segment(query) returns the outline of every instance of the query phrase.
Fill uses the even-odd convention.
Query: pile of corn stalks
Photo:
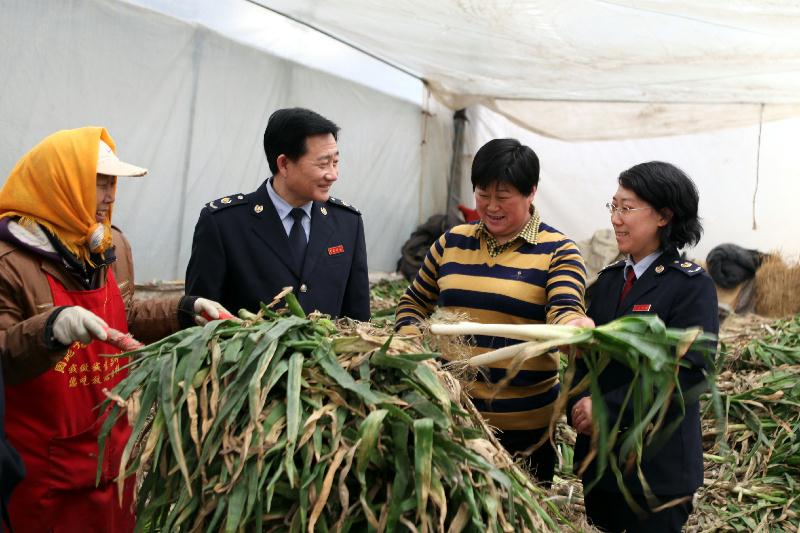
[[[291,294],[286,299],[291,314],[278,315],[264,308],[261,315],[241,314],[242,321],[216,321],[172,335],[133,354],[128,376],[109,393],[111,412],[101,432],[101,447],[116,417],[127,416],[133,431],[120,464],[120,491],[127,476],[137,476],[136,507],[137,531],[396,531],[537,531],[563,529],[552,516],[559,514],[553,505],[545,505],[546,496],[498,445],[454,380],[439,370],[430,355],[397,339],[373,338],[366,334],[342,337],[334,323],[322,317],[305,317]]]
[[[372,312],[370,321],[374,326],[387,328],[389,330],[393,329],[396,310],[400,298],[404,295],[409,283],[402,277],[398,279],[392,278],[385,278],[371,284],[370,289],[370,308]]]
[[[690,519],[687,531],[800,531],[800,315],[790,319],[759,327],[759,334],[744,345],[727,347],[718,381],[723,404],[726,426],[722,435],[712,411],[708,409],[704,417],[704,434],[707,444],[705,482],[699,493],[698,510]]]

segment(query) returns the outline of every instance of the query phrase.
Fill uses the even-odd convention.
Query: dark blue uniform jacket
[[[325,202],[313,202],[310,235],[302,272],[297,266],[291,251],[287,234],[266,190],[265,183],[254,192],[249,194],[239,194],[212,201],[203,208],[195,229],[191,255],[186,274],[186,293],[215,300],[234,313],[243,308],[253,312],[258,312],[260,302],[269,303],[283,287],[292,286],[305,312],[317,310],[335,317],[348,317],[364,321],[369,319],[369,287],[363,219],[356,209],[333,198]]]
[[[21,458],[16,451],[6,439],[4,421],[5,409],[5,397],[2,370],[0,365],[0,532],[4,531],[4,525],[7,519],[7,505],[12,491],[14,487],[23,477],[25,472]]]
[[[594,296],[587,313],[599,326],[622,316],[639,312],[656,313],[669,328],[701,327],[707,333],[717,334],[719,327],[717,297],[713,281],[700,266],[680,259],[676,252],[664,252],[633,285],[625,300],[619,302],[624,280],[623,272],[624,260],[610,265],[601,272],[594,288]],[[686,414],[680,425],[662,447],[653,453],[644,448],[643,471],[653,493],[657,495],[689,495],[703,484],[703,464],[699,404],[695,401],[686,405]],[[632,372],[617,362],[611,362],[600,377],[600,384],[611,422],[616,420],[632,376]],[[690,351],[683,358],[692,364],[690,368],[680,367],[679,378],[683,392],[704,381],[704,359],[699,353]],[[573,461],[577,469],[590,449],[589,437],[578,434]],[[604,490],[617,490],[617,482],[609,468],[597,486]],[[624,479],[626,486],[634,493],[643,493],[634,471]],[[680,414],[675,401],[662,428]],[[587,484],[594,480],[595,474],[592,463],[582,477]],[[574,384],[586,374],[586,367],[579,362]],[[571,399],[568,413],[579,398],[589,394],[586,392]]]

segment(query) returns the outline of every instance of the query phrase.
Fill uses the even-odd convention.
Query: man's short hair
[[[495,182],[503,182],[511,185],[525,196],[530,195],[534,188],[538,185],[540,168],[538,157],[530,147],[523,145],[516,139],[508,138],[504,139],[494,139],[488,142],[479,149],[475,156],[472,164],[471,179],[473,190],[478,187],[485,189]]]
[[[315,112],[304,108],[288,108],[275,111],[270,117],[264,135],[263,144],[269,167],[274,176],[277,172],[277,157],[283,154],[294,162],[307,152],[306,138],[310,136],[332,134],[336,140],[339,128],[336,124]]]

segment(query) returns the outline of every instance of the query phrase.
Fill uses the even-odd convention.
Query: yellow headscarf
[[[115,152],[115,143],[104,127],[84,127],[76,129],[59,131],[45,138],[18,161],[0,192],[0,219],[8,217],[20,217],[21,225],[37,223],[49,230],[68,250],[88,263],[90,251],[96,253],[103,252],[111,246],[111,209],[103,225],[96,221],[96,180],[99,142],[101,138]]]

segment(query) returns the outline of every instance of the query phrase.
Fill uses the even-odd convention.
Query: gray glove
[[[60,343],[64,345],[70,345],[76,341],[86,344],[90,343],[93,337],[102,341],[107,340],[107,332],[108,326],[105,321],[93,313],[84,308],[77,306],[71,306],[60,312],[53,323],[53,337]]]

